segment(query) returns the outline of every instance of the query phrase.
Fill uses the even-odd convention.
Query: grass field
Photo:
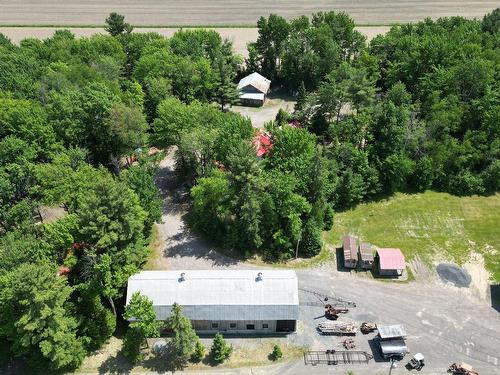
[[[126,0],[26,0],[20,1],[0,0],[0,24],[7,25],[103,25],[105,17],[111,12],[115,11],[125,15],[128,22],[136,25],[181,26],[194,25],[235,26],[254,25],[259,17],[274,13],[290,18],[305,14],[328,10],[343,11],[348,12],[358,25],[383,25],[420,20],[426,17],[436,18],[445,16],[460,15],[468,17],[480,17],[498,6],[498,1],[488,0],[319,0],[255,0],[251,2],[242,0],[185,0],[181,1],[171,0],[144,0],[140,1]]]
[[[449,260],[461,264],[467,261],[472,252],[483,255],[486,267],[496,281],[500,281],[500,194],[488,197],[456,197],[445,193],[427,192],[423,194],[407,195],[399,194],[387,200],[360,205],[356,208],[336,215],[333,229],[326,234],[327,243],[339,246],[343,234],[349,233],[354,234],[379,247],[399,247],[409,260],[418,255],[424,262],[430,264],[434,260]]]
[[[259,366],[264,366],[276,363],[296,360],[302,357],[306,348],[295,346],[282,339],[263,338],[249,340],[243,339],[228,340],[233,347],[233,351],[229,359],[222,364],[216,365],[210,358],[209,351],[211,343],[210,339],[203,339],[206,350],[206,358],[201,362],[196,364],[190,363],[184,370],[188,372],[204,373],[215,369],[226,371],[223,373],[231,373],[231,369]],[[160,373],[170,373],[171,366],[165,358],[154,356],[147,347],[143,351],[145,359],[134,367],[126,360],[121,352],[122,340],[113,336],[102,348],[86,358],[80,368],[74,374],[131,374]],[[284,356],[278,361],[272,361],[269,355],[272,351],[274,344],[279,344]]]

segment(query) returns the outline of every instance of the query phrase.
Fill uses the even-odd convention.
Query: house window
[[[230,329],[236,329],[237,328],[237,324],[235,323],[230,323],[229,326]]]
[[[214,329],[218,329],[219,325],[217,322],[212,322],[211,324],[211,328]]]
[[[255,330],[255,324],[247,324],[246,327],[247,330]]]
[[[269,327],[268,323],[263,323],[262,326],[263,329],[268,329]]]

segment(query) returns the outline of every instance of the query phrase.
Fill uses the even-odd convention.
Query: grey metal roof
[[[362,242],[359,247],[359,251],[361,255],[362,260],[371,261],[375,260],[374,259],[371,244],[364,242]]]
[[[127,305],[133,293],[138,291],[151,299],[159,320],[164,320],[169,316],[173,303],[176,302],[182,306],[184,314],[192,320],[297,320],[299,303],[297,277],[293,270],[211,270],[203,271],[187,270],[185,271],[144,271],[130,277],[128,282],[127,295]],[[260,271],[261,279],[257,278]],[[184,274],[183,281],[180,274]]]
[[[378,326],[377,328],[380,338],[383,339],[395,338],[404,337],[406,336],[406,332],[403,326],[401,325],[391,325],[389,326]]]
[[[238,84],[237,89],[241,90],[249,85],[253,87],[266,95],[269,90],[271,81],[267,79],[258,73],[255,72],[241,79]]]

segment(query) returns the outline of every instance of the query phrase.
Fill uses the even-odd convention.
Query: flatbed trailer
[[[342,351],[329,350],[325,351],[308,351],[304,353],[304,359],[305,365],[310,365],[315,366],[319,364],[335,365],[340,364],[359,364],[368,363],[373,357],[372,355],[364,351]]]
[[[318,332],[324,335],[355,335],[358,329],[357,323],[353,322],[338,322],[340,321],[335,322],[327,320],[319,323],[317,327]]]

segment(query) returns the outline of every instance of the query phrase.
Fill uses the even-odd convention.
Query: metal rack
[[[334,365],[341,364],[359,364],[368,363],[373,357],[372,355],[364,351],[342,351],[329,350],[325,351],[308,351],[304,353],[304,359],[305,365],[312,365],[314,366],[320,364]]]

